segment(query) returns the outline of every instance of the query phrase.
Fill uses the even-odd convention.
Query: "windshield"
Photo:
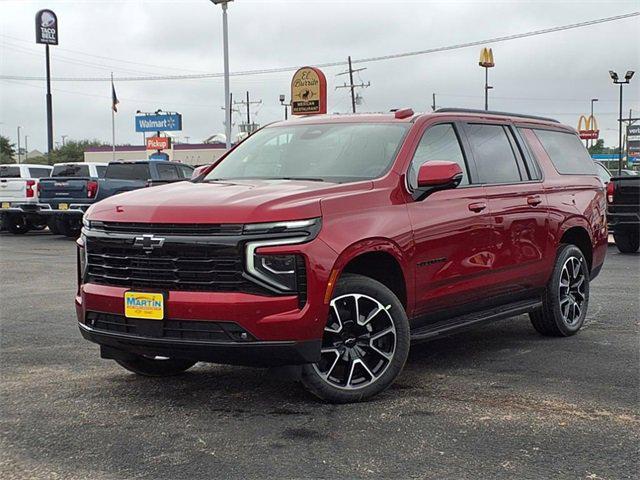
[[[206,176],[204,181],[239,179],[296,179],[326,181],[338,183],[378,178],[390,168],[396,153],[409,126],[405,124],[363,124],[345,123],[340,124],[290,125],[266,128],[257,132],[242,143]]]

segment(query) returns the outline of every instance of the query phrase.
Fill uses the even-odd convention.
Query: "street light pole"
[[[20,160],[20,149],[21,151],[20,144],[20,131],[21,127],[19,126],[17,126],[17,162],[18,164],[21,163]]]
[[[28,139],[29,135],[25,135],[24,140],[25,138],[25,161],[28,161],[28,152],[29,154],[28,147]]]
[[[593,122],[594,106],[594,102],[596,102],[599,100],[596,98],[592,98],[590,101],[590,122]],[[593,146],[593,139],[589,140],[588,141],[589,146]]]
[[[622,125],[623,121],[622,117],[623,101],[623,84],[629,84],[635,72],[633,71],[627,71],[625,75],[624,80],[619,80],[618,74],[614,71],[609,71],[610,76],[614,84],[615,85],[619,85],[619,120],[618,118],[619,126],[619,151],[618,176],[622,176],[622,160],[623,156],[622,149]]]
[[[222,8],[223,18],[223,40],[224,62],[224,79],[225,101],[225,126],[226,148],[230,150],[231,144],[231,101],[230,96],[229,73],[228,35],[227,5],[231,0],[211,0],[215,5],[220,4]]]

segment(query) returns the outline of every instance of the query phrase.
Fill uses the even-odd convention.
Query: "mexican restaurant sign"
[[[326,78],[322,71],[314,67],[303,67],[295,72],[291,82],[291,111],[293,115],[300,115],[323,114],[327,113],[327,91]]]

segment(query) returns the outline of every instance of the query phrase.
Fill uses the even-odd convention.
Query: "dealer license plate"
[[[160,320],[164,320],[164,297],[162,293],[135,292],[129,291],[124,294],[125,317],[130,318]]]
[[[11,206],[10,202],[2,202],[1,207],[3,209],[9,209]]]
[[[69,209],[69,205],[66,203],[59,203],[58,208],[60,210],[67,210]]]

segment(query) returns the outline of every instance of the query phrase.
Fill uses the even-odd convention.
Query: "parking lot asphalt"
[[[320,403],[299,385],[276,378],[259,369],[199,364],[182,376],[163,379],[141,378],[125,371],[112,361],[100,359],[97,346],[83,340],[77,330],[73,302],[75,286],[75,247],[73,241],[44,232],[17,236],[0,234],[0,477],[6,480],[29,478],[78,479],[376,478],[467,479],[496,478],[543,479],[559,478],[594,479],[638,478],[640,434],[639,383],[640,371],[640,255],[622,255],[610,246],[604,270],[593,283],[587,323],[579,335],[564,339],[543,338],[535,333],[526,316],[512,318],[413,347],[408,363],[393,387],[367,403],[337,406]]]

